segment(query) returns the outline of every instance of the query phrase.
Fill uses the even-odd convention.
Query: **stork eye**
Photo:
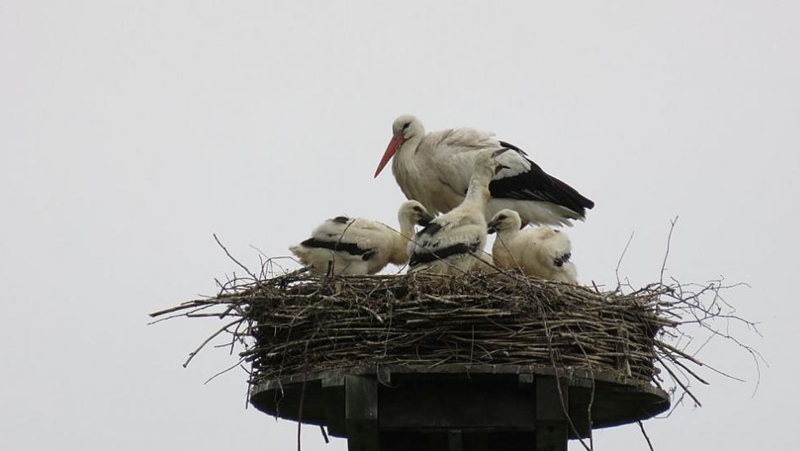
[[[504,215],[502,215],[498,217],[498,219],[503,220],[505,220],[507,217]]]
[[[410,122],[403,124],[403,131],[405,131],[411,124]]]
[[[419,206],[415,206],[414,208],[413,206],[413,210],[416,212],[422,212],[421,208]]]

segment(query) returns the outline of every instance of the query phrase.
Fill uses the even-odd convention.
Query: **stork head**
[[[494,215],[492,219],[488,224],[488,233],[494,233],[496,232],[501,233],[508,230],[513,231],[519,230],[521,226],[521,219],[519,215],[516,211],[508,209],[503,209]]]
[[[419,119],[412,115],[402,115],[395,120],[392,126],[393,136],[384,154],[374,175],[376,178],[394,155],[403,145],[406,141],[414,141],[418,142],[424,136],[425,132],[424,128]]]
[[[423,226],[426,226],[433,218],[422,204],[414,200],[410,200],[401,204],[398,213],[398,219],[401,224],[406,222]]]
[[[479,151],[475,160],[474,173],[487,181],[491,180],[497,173],[503,169],[507,169],[508,167],[498,162],[497,157],[508,149],[501,149],[496,151],[486,150]]]

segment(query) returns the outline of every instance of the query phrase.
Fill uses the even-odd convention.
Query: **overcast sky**
[[[185,370],[180,363],[218,325],[213,321],[175,321],[147,327],[147,313],[215,291],[213,279],[236,269],[213,242],[215,232],[243,262],[257,263],[256,246],[271,256],[284,255],[322,219],[345,212],[393,223],[402,196],[388,171],[375,181],[371,176],[391,136],[391,122],[402,113],[415,113],[430,130],[464,125],[490,131],[528,151],[537,163],[597,202],[586,221],[569,230],[581,281],[612,285],[616,263],[632,231],[636,235],[620,269],[636,286],[657,280],[671,218],[681,215],[672,242],[668,274],[689,282],[719,277],[753,286],[730,291],[727,297],[743,315],[760,322],[764,338],[736,328],[737,336],[761,350],[768,361],[755,397],[756,370],[749,356],[729,343],[714,340],[699,357],[749,382],[741,384],[701,370],[713,384],[694,388],[704,407],[682,406],[670,419],[645,422],[657,450],[791,449],[796,426],[798,309],[793,284],[798,268],[800,84],[798,3],[757,1],[481,2],[301,2],[97,1],[45,2],[0,0],[0,271],[2,311],[0,334],[0,450],[147,450],[293,449],[296,424],[275,420],[245,406],[246,374],[234,371],[204,386],[204,380],[235,361],[222,350],[205,351]],[[641,450],[647,447],[636,425],[596,433],[597,450]],[[343,439],[325,445],[316,428],[305,429],[304,450],[346,450]]]

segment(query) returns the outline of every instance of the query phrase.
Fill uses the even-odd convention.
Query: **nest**
[[[656,283],[638,290],[602,292],[598,289],[536,279],[514,273],[465,275],[458,277],[430,275],[422,273],[366,276],[316,276],[303,270],[267,277],[263,268],[261,276],[236,277],[220,285],[220,294],[151,314],[166,319],[177,316],[232,319],[191,353],[185,365],[211,340],[222,333],[229,333],[231,353],[237,343],[243,345],[237,365],[248,370],[250,384],[328,370],[343,370],[390,365],[436,366],[441,365],[513,365],[561,370],[581,369],[613,376],[622,380],[651,384],[668,390],[679,387],[699,405],[689,388],[691,381],[706,383],[694,370],[704,364],[671,342],[686,336],[678,327],[689,322],[720,334],[707,324],[715,318],[740,319],[721,311],[719,281],[690,290],[685,286]],[[663,387],[662,369],[669,374],[672,386]],[[705,306],[701,300],[705,293],[713,293],[711,304]]]
[[[657,295],[648,292],[614,297],[604,296],[583,288],[521,277],[487,276],[451,278],[420,274],[396,276],[338,277],[334,279],[322,279],[311,276],[283,276],[243,291],[236,302],[244,301],[250,308],[245,314],[254,320],[250,333],[257,343],[242,355],[252,363],[253,382],[304,372],[367,366],[393,365],[494,364],[581,368],[615,372],[647,382],[651,381],[655,373],[654,338],[661,328],[673,324],[657,314]]]

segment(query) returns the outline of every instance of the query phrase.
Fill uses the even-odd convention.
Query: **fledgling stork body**
[[[566,234],[561,231],[545,226],[520,230],[521,222],[520,216],[514,211],[507,208],[497,213],[488,224],[490,231],[496,231],[498,236],[493,245],[492,254],[495,265],[502,269],[521,269],[524,274],[544,279],[577,284],[577,273],[574,264],[570,261],[571,253],[571,243]]]
[[[555,225],[571,225],[570,220],[584,220],[586,209],[593,209],[594,203],[560,180],[547,174],[537,165],[526,157],[525,153],[514,145],[494,139],[492,134],[468,128],[452,129],[427,133],[419,119],[408,114],[397,118],[393,124],[393,137],[375,173],[375,178],[393,157],[392,170],[398,184],[407,198],[417,200],[432,214],[449,211],[460,205],[465,196],[476,157],[479,151],[505,148],[511,150],[499,156],[497,162],[506,167],[494,176],[489,185],[491,196],[485,207],[485,218],[490,218],[500,210],[507,208],[517,211],[524,222]]]
[[[325,221],[312,232],[312,237],[299,244],[290,247],[290,251],[296,255],[302,264],[309,268],[312,272],[325,274],[330,266],[334,274],[375,274],[389,264],[401,265],[408,262],[407,245],[415,230],[415,225],[427,225],[431,217],[420,203],[415,201],[405,201],[398,210],[399,232],[382,223],[366,219],[341,216]]]
[[[409,271],[425,271],[438,274],[462,274],[479,269],[481,264],[479,260],[487,239],[487,223],[484,213],[486,204],[490,196],[488,186],[496,171],[504,167],[497,163],[495,153],[502,153],[485,150],[476,155],[473,173],[463,202],[448,212],[435,218],[415,235],[414,239],[408,246],[410,258]]]

